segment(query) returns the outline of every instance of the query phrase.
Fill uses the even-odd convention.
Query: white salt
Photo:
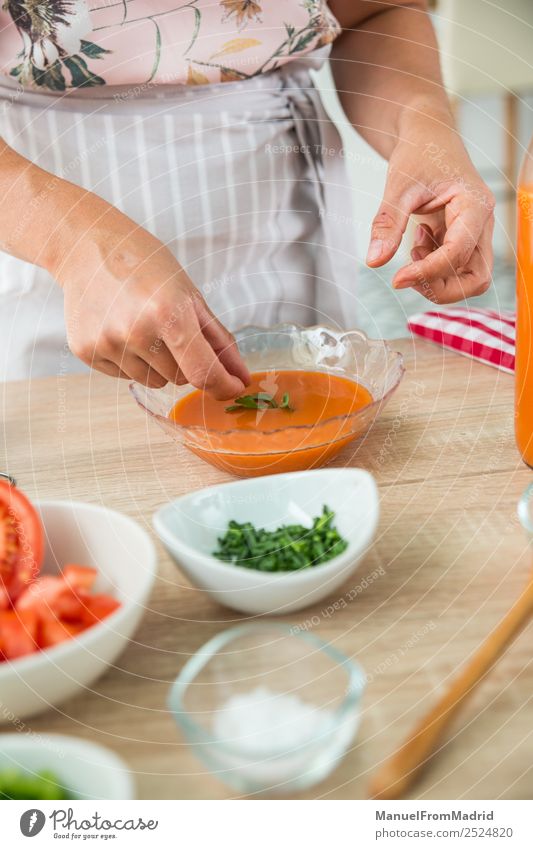
[[[219,743],[215,756],[217,768],[227,773],[227,778],[242,790],[256,792],[274,789],[278,792],[287,792],[319,781],[333,769],[352,738],[358,722],[357,710],[339,720],[334,711],[305,702],[295,695],[274,692],[265,687],[258,687],[245,693],[232,695],[214,715],[213,730]]]
[[[231,696],[215,714],[214,731],[219,739],[241,754],[272,755],[293,750],[317,738],[331,728],[334,715],[331,710],[321,708],[303,701],[296,695],[272,692],[267,687],[258,687],[248,692]]]

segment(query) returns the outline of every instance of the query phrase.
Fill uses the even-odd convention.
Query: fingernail
[[[419,242],[423,240],[425,235],[425,231],[423,227],[420,225],[418,225],[415,231],[415,242]]]
[[[383,251],[383,240],[379,239],[373,239],[370,243],[367,255],[366,263],[373,262],[380,258]]]
[[[405,280],[407,281],[398,281],[393,283],[393,289],[398,290],[412,287],[415,283],[416,282],[409,280]]]

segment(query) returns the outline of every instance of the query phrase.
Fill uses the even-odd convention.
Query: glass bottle
[[[516,283],[517,294],[516,313],[515,401],[515,433],[517,446],[525,463],[533,470],[533,138],[523,160],[518,181],[517,204],[518,211],[517,226],[517,260]]]

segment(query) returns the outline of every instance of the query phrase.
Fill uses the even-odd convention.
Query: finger
[[[492,237],[494,223],[491,218],[487,223],[481,235],[479,242],[466,267],[459,272],[454,272],[448,276],[430,280],[420,278],[410,286],[429,300],[440,304],[451,303],[472,297],[476,297],[483,294],[490,288],[493,262]],[[423,254],[426,249],[420,248],[415,248],[412,253],[419,254],[412,259],[424,259]],[[408,284],[399,284],[395,288],[407,288]]]
[[[411,288],[418,292],[431,302],[440,305],[455,303],[483,293],[489,286],[480,280],[481,276],[471,271],[458,274],[446,278],[441,278],[432,281],[422,280]]]
[[[487,291],[490,287],[492,280],[493,253],[492,248],[492,237],[493,225],[492,220],[484,230],[481,236],[477,247],[469,264],[469,268],[470,274],[466,283],[467,293],[467,297],[478,296]]]
[[[430,226],[426,224],[421,224],[416,228],[413,246],[410,252],[411,260],[414,262],[424,259],[429,253],[435,249],[436,241]]]
[[[165,343],[162,339],[158,339],[151,345],[147,351],[134,351],[139,357],[149,364],[150,367],[156,371],[169,382],[176,385],[183,385],[188,382]]]
[[[251,383],[250,373],[240,353],[234,337],[211,311],[204,301],[197,305],[197,314],[203,334],[228,372],[241,379],[245,387]]]
[[[482,233],[486,218],[481,216],[479,205],[474,206],[468,205],[455,217],[447,229],[442,246],[433,251],[424,258],[408,265],[403,268],[395,275],[392,285],[397,289],[409,287],[421,279],[431,282],[440,278],[446,279],[467,265]]]
[[[431,282],[425,281],[412,287],[416,291],[432,303],[439,305],[443,305],[455,303],[466,299],[469,295],[470,282],[467,277],[460,275],[455,278],[441,279]]]
[[[430,225],[424,223],[418,225],[415,231],[415,234],[413,242],[413,248],[428,248],[432,250],[437,246],[437,240]]]
[[[128,357],[128,364],[132,363],[136,369],[142,368],[144,374],[146,365],[151,368],[154,373],[159,375],[167,382],[182,385],[188,382],[162,339],[154,337],[152,328],[147,329],[132,327],[125,341],[122,335],[118,334],[114,337],[107,337],[101,347],[107,362],[112,362],[124,370],[124,362]],[[134,358],[145,364],[141,368]]]
[[[400,244],[408,222],[411,206],[405,193],[397,188],[389,176],[386,185],[383,200],[372,223],[371,232],[371,238],[365,263],[371,267],[378,267],[389,261],[396,252]]]
[[[132,354],[128,354],[118,365],[120,370],[125,373],[129,378],[152,388],[162,388],[168,383],[167,379],[158,372],[139,356]]]
[[[471,258],[468,268],[459,274],[455,274],[445,279],[440,279],[431,282],[423,281],[412,287],[433,303],[442,304],[453,303],[471,297],[476,297],[486,292],[491,284],[492,262],[492,223],[488,223],[480,239],[479,245]]]
[[[204,336],[197,319],[196,312],[192,311],[189,315],[184,315],[184,321],[179,329],[175,326],[169,329],[164,341],[187,379],[194,386],[207,391],[219,400],[226,400],[236,397],[243,392],[245,385],[241,379],[229,373],[217,356],[209,343]]]
[[[433,248],[421,246],[417,246],[412,248],[410,252],[411,260],[415,262],[419,261],[425,258],[433,249]]]
[[[114,378],[130,379],[128,375],[124,372],[114,363],[109,360],[102,360],[94,361],[92,367],[93,368],[109,376],[116,377]]]

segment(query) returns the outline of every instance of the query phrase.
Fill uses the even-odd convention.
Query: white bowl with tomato
[[[70,501],[44,501],[32,504],[20,490],[7,480],[0,481],[0,724],[30,717],[62,702],[79,691],[90,686],[122,652],[142,617],[156,574],[155,548],[148,534],[131,518],[102,506]]]

